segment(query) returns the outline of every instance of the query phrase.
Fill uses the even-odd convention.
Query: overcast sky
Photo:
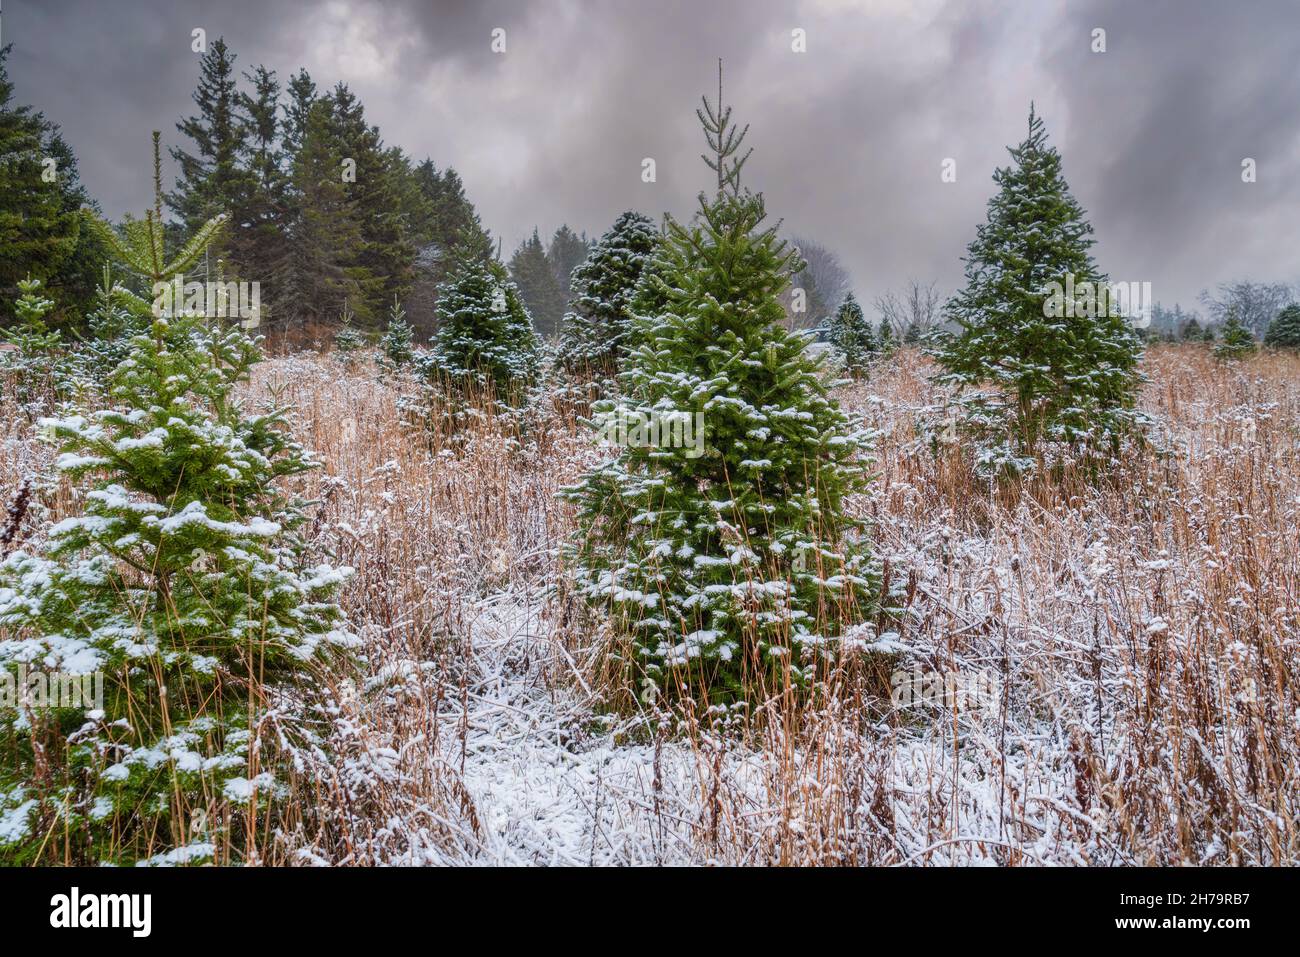
[[[836,252],[866,299],[913,276],[953,290],[1007,146],[1023,138],[1031,99],[1063,154],[1066,176],[1096,229],[1098,262],[1116,280],[1152,282],[1155,299],[1190,305],[1199,289],[1230,278],[1300,281],[1300,0],[736,0],[389,0],[224,0],[4,0],[3,30],[18,101],[32,103],[63,127],[90,190],[112,217],[149,205],[149,131],[177,143],[176,121],[191,110],[199,56],[190,49],[193,28],[227,38],[243,70],[263,62],[283,79],[304,65],[322,88],[347,81],[388,143],[458,170],[486,224],[510,249],[537,224],[545,235],[562,222],[598,236],[624,208],[689,215],[710,174],[698,157],[704,143],[693,112],[703,92],[716,90],[716,59],[724,58],[726,91],[755,151],[744,175],[790,232],[816,239]],[[641,182],[645,157],[657,162],[657,183]],[[956,160],[956,183],[940,181],[944,158]],[[1257,163],[1257,182],[1242,183],[1242,160]],[[506,52],[491,51],[493,28],[505,29]],[[794,29],[806,31],[806,53],[791,50]],[[1096,28],[1105,29],[1106,52],[1091,52]]]

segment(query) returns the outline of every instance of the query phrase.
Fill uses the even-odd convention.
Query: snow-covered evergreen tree
[[[896,340],[892,325],[888,318],[882,318],[877,330],[876,343],[878,355],[887,356],[893,352],[896,346]]]
[[[33,416],[42,407],[46,408],[66,397],[72,386],[71,371],[64,352],[61,331],[49,328],[44,318],[54,309],[55,303],[43,294],[40,279],[28,278],[17,282],[20,295],[14,304],[15,322],[11,328],[0,330],[0,339],[14,348],[0,353],[0,368],[8,372],[17,401]]]
[[[223,329],[196,315],[161,308],[108,378],[107,406],[41,420],[43,435],[62,449],[56,467],[81,488],[80,512],[54,525],[40,551],[13,553],[0,567],[0,666],[78,688],[80,700],[29,700],[0,716],[0,862],[130,863],[172,853],[168,860],[240,859],[254,836],[240,833],[254,801],[263,813],[284,785],[276,776],[276,741],[261,741],[258,722],[267,711],[281,706],[313,664],[354,643],[331,597],[348,570],[305,566],[300,535],[301,509],[277,481],[314,467],[314,461],[290,438],[281,409],[249,416],[233,392],[259,357],[258,345],[237,328]],[[155,209],[110,242],[132,269],[157,277],[195,262],[221,223],[210,220],[177,256],[166,256],[157,175]]]
[[[538,344],[529,315],[517,288],[500,263],[464,256],[440,291],[437,310],[441,321],[429,353],[422,359],[421,370],[427,379],[461,390],[492,389],[497,398],[513,405],[538,371]]]
[[[628,338],[632,317],[630,309],[632,298],[659,241],[659,231],[650,218],[633,211],[623,213],[600,239],[585,260],[573,272],[571,280],[572,311],[563,318],[558,356],[569,373],[606,376],[615,374],[629,347]]]
[[[111,268],[105,264],[102,281],[97,288],[97,299],[95,309],[87,318],[89,337],[79,350],[79,365],[86,378],[105,389],[110,375],[130,353],[134,338],[150,327],[151,305],[122,285],[113,280]]]
[[[1257,349],[1257,344],[1254,336],[1240,320],[1235,310],[1231,312],[1222,328],[1220,341],[1213,351],[1215,358],[1234,360],[1244,358],[1255,353]]]
[[[864,484],[863,435],[830,398],[800,335],[785,329],[780,299],[796,257],[765,223],[763,197],[739,189],[740,160],[732,158],[742,142],[720,97],[701,114],[718,174],[718,191],[711,200],[702,194],[696,219],[687,226],[669,219],[653,296],[663,305],[656,314],[637,317],[634,348],[625,362],[623,399],[597,402],[592,420],[603,435],[622,445],[616,458],[564,492],[579,507],[580,527],[568,556],[577,590],[594,606],[610,613],[614,653],[635,649],[620,665],[627,680],[646,689],[722,700],[748,698],[805,682],[839,649],[843,628],[872,614],[875,591],[866,551],[845,511],[845,497]]]
[[[335,359],[349,369],[353,367],[368,343],[365,335],[353,323],[355,316],[345,299],[341,324],[333,338],[333,354]]]
[[[1300,304],[1292,304],[1282,309],[1269,325],[1264,341],[1265,345],[1272,348],[1300,349]]]
[[[877,351],[877,344],[871,327],[853,293],[849,292],[829,321],[829,339],[842,356],[844,370],[855,377],[864,375],[871,359]]]
[[[1127,319],[1110,306],[1107,279],[1095,266],[1090,253],[1092,228],[1063,177],[1059,152],[1048,144],[1044,124],[1030,107],[1027,139],[1009,151],[1014,162],[993,174],[1000,191],[989,200],[987,219],[968,248],[965,287],[947,303],[946,316],[962,326],[958,333],[941,337],[933,352],[942,370],[939,382],[958,388],[966,425],[980,434],[983,446],[979,464],[992,471],[1033,469],[1044,442],[1074,447],[1112,445],[1139,420],[1133,412],[1139,381],[1141,342]]]
[[[302,513],[277,490],[276,480],[311,468],[314,463],[285,432],[282,410],[249,417],[231,393],[259,356],[255,345],[238,330],[205,329],[198,317],[156,319],[110,379],[111,408],[41,422],[63,451],[57,466],[74,481],[90,482],[82,513],[52,527],[44,554],[15,553],[0,568],[0,665],[68,675],[103,674],[103,702],[6,714],[0,727],[0,804],[7,815],[21,812],[23,836],[0,849],[0,856],[24,860],[41,844],[40,835],[58,833],[58,860],[131,862],[189,844],[199,856],[213,856],[209,834],[190,831],[196,814],[214,824],[255,796],[266,802],[278,792],[269,754],[256,756],[252,741],[258,714],[274,704],[276,693],[332,648],[352,643],[329,596],[345,575],[328,567],[302,568],[294,532]]]

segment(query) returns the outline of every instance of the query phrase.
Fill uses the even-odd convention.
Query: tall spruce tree
[[[94,233],[84,229],[80,209],[92,203],[79,179],[77,161],[56,127],[37,111],[13,103],[14,88],[7,74],[6,62],[10,46],[0,47],[0,321],[13,319],[18,281],[38,278],[55,302],[49,320],[55,324],[78,320],[93,300],[97,262],[106,252]]]
[[[180,168],[175,190],[167,196],[167,202],[188,229],[194,232],[215,216],[225,215],[231,224],[225,235],[215,243],[205,263],[207,273],[216,274],[212,257],[227,259],[244,224],[237,216],[254,184],[255,178],[242,161],[248,129],[241,110],[234,54],[222,38],[217,38],[200,60],[200,78],[193,97],[198,113],[177,123],[177,129],[193,143],[192,151],[173,146],[170,151]],[[231,260],[228,272],[237,273],[246,264]]]
[[[865,374],[871,359],[877,351],[877,344],[871,327],[853,293],[849,292],[829,322],[830,341],[840,353],[845,371],[857,378]]]
[[[549,337],[557,332],[565,306],[563,294],[536,227],[531,236],[522,243],[511,258],[509,265],[510,274],[531,314],[538,335]]]
[[[363,239],[361,216],[343,178],[345,156],[334,134],[331,100],[325,98],[315,100],[309,109],[301,147],[293,157],[292,176],[294,223],[290,254],[279,279],[281,299],[289,303],[285,317],[300,323],[312,321],[334,321],[340,316],[345,302],[354,302],[362,297],[363,287],[373,292],[372,276],[356,264]]]
[[[405,297],[414,278],[415,241],[406,224],[407,211],[403,207],[405,179],[411,175],[409,164],[399,149],[386,149],[377,127],[366,121],[363,106],[346,85],[339,82],[330,96],[332,133],[341,157],[355,162],[355,179],[343,182],[358,220],[361,244],[352,251],[348,267],[361,288],[353,306],[360,324],[375,327],[394,296]]]
[[[1048,144],[1044,124],[1031,107],[1026,140],[1009,150],[1014,164],[993,174],[1000,189],[988,202],[987,222],[979,226],[966,256],[966,286],[948,302],[945,317],[960,324],[960,332],[942,337],[933,352],[942,370],[938,381],[957,388],[966,425],[983,436],[980,464],[991,471],[1032,469],[1044,443],[1098,447],[1113,444],[1138,421],[1133,411],[1140,379],[1141,342],[1127,319],[1111,308],[1106,278],[1095,266],[1090,253],[1092,228],[1063,177],[1059,152]]]
[[[592,246],[584,234],[580,237],[566,224],[561,224],[552,236],[547,247],[547,258],[560,289],[560,299],[567,305],[572,301],[572,273],[590,254]]]
[[[262,308],[266,318],[273,319],[286,304],[275,278],[283,274],[291,255],[290,242],[287,175],[281,142],[280,105],[280,86],[274,72],[259,65],[252,74],[244,73],[253,93],[239,93],[238,100],[246,141],[242,164],[248,173],[247,190],[232,214],[233,234],[230,251],[233,273],[244,280],[260,282],[265,291]]]
[[[559,358],[570,373],[612,375],[618,371],[620,361],[629,349],[629,334],[632,321],[631,305],[633,297],[659,242],[659,230],[650,218],[633,211],[623,213],[593,247],[587,259],[572,272],[572,311],[565,315],[560,337]]]
[[[622,445],[616,457],[564,492],[579,507],[579,528],[568,554],[575,587],[592,605],[611,614],[612,660],[630,682],[654,691],[718,701],[759,697],[814,679],[818,665],[838,651],[844,627],[871,615],[876,591],[866,552],[845,509],[845,497],[864,486],[863,435],[830,398],[801,336],[783,328],[784,311],[779,298],[797,258],[765,223],[763,197],[739,189],[743,138],[722,103],[721,82],[717,106],[706,101],[700,116],[712,154],[704,159],[718,177],[714,196],[701,195],[698,213],[689,226],[668,219],[661,271],[652,275],[661,312],[637,318],[637,346],[626,359],[623,399],[598,402],[592,419],[602,434]]]
[[[291,157],[301,149],[305,138],[308,119],[311,108],[317,98],[317,86],[306,69],[300,68],[287,85],[287,101],[282,122],[282,140],[284,151]]]

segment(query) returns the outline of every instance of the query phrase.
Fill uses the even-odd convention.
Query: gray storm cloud
[[[283,78],[304,65],[321,86],[347,81],[389,143],[459,170],[486,223],[509,249],[538,224],[545,233],[563,222],[597,235],[625,208],[687,215],[708,179],[694,107],[716,84],[716,59],[724,58],[727,93],[756,150],[745,174],[789,232],[813,238],[837,252],[865,298],[916,276],[952,290],[961,280],[961,257],[993,188],[991,173],[1023,135],[1029,102],[1035,101],[1064,157],[1066,175],[1097,229],[1099,263],[1116,279],[1152,281],[1156,298],[1190,304],[1199,290],[1232,277],[1300,281],[1294,212],[1300,204],[1300,5],[1293,0],[1172,0],[1064,2],[959,0],[838,0],[644,3],[619,0],[496,0],[453,2],[105,2],[10,0],[2,18],[17,95],[59,123],[80,160],[83,180],[111,216],[148,204],[148,136],[155,127],[176,143],[175,120],[191,111],[198,57],[189,49],[192,28],[227,37],[243,70],[264,62]],[[1244,157],[1257,160],[1258,182],[1241,183]],[[658,182],[642,183],[641,162],[656,159]],[[506,53],[491,52],[491,31],[505,29]],[[940,182],[941,162],[955,160],[957,182]],[[1095,28],[1106,30],[1106,53],[1090,51]],[[790,49],[795,28],[806,31],[807,53]]]

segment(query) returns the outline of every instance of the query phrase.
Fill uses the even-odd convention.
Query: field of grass
[[[993,488],[973,478],[957,447],[937,458],[917,441],[915,412],[932,402],[924,358],[904,350],[838,397],[879,432],[875,483],[851,508],[872,521],[877,548],[906,612],[890,644],[839,674],[836,693],[811,703],[778,696],[743,713],[669,713],[636,706],[607,679],[600,630],[563,588],[558,546],[572,532],[572,510],[555,495],[603,456],[569,408],[549,398],[519,423],[484,418],[454,438],[409,428],[400,398],[414,387],[363,362],[345,373],[332,358],[304,352],[263,362],[247,390],[250,403],[275,397],[296,407],[296,435],[326,463],[300,481],[311,499],[311,550],[356,571],[342,602],[366,649],[356,675],[321,675],[332,687],[327,753],[303,754],[282,822],[261,829],[257,848],[220,849],[219,859],[311,864],[473,863],[1090,864],[1297,864],[1300,848],[1300,357],[1273,354],[1225,365],[1200,346],[1155,346],[1147,353],[1142,408],[1155,419],[1152,447],[1120,461],[1101,485],[1067,475]],[[27,476],[54,474],[27,418],[1,407],[0,488],[10,502]],[[889,700],[891,673],[981,678],[991,695],[900,708]],[[31,546],[72,506],[74,491],[47,477],[5,550]]]

